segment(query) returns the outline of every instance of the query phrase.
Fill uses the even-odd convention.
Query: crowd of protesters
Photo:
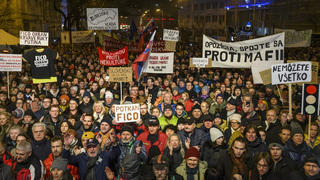
[[[320,120],[315,115],[309,125],[307,116],[301,113],[301,87],[293,86],[292,114],[289,110],[289,91],[286,85],[255,85],[250,70],[213,68],[203,69],[189,67],[189,57],[201,57],[200,47],[179,44],[174,59],[174,74],[145,74],[129,83],[123,83],[121,91],[119,83],[109,82],[108,68],[99,64],[97,51],[92,45],[85,45],[80,48],[59,45],[50,47],[60,54],[55,63],[57,83],[33,84],[29,64],[24,64],[21,72],[10,72],[9,78],[5,73],[1,72],[0,101],[0,179],[50,179],[61,180],[78,179],[103,180],[108,179],[149,180],[207,180],[218,179],[229,180],[233,179],[266,180],[288,179],[293,180],[320,179],[320,137],[319,132]],[[140,120],[133,123],[118,123],[115,114],[115,104],[140,104]],[[286,54],[288,59],[298,59],[306,54],[303,60],[319,60],[319,52],[316,48],[309,51],[293,49]],[[132,63],[138,54],[130,54],[129,58]]]

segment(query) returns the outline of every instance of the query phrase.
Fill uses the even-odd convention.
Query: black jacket
[[[272,175],[270,168],[269,171],[261,177],[263,178],[261,179],[260,178],[260,176],[258,171],[256,167],[253,170],[249,171],[247,175],[245,176],[244,180],[276,180],[280,180],[280,179],[277,175],[273,174]]]
[[[283,156],[282,155],[282,159],[280,161],[273,165],[273,167],[271,169],[272,174],[275,174],[282,179],[285,179],[289,173],[293,171],[298,169],[295,162],[290,159],[290,158]]]
[[[207,140],[205,132],[201,129],[197,128],[196,127],[190,136],[184,129],[182,130],[177,133],[179,136],[183,145],[184,150],[185,148],[185,153],[186,151],[185,141],[188,137],[190,140],[190,147],[197,146],[201,147],[200,148],[200,152],[202,156],[203,149],[203,145],[206,140]]]
[[[34,178],[33,180],[39,180],[44,176],[45,172],[45,170],[44,165],[43,165],[41,160],[36,156],[32,153],[30,157],[24,161],[19,163],[20,162],[14,162],[14,164],[15,168],[13,170],[15,174],[17,174],[23,169],[29,169],[31,174]]]
[[[180,149],[181,151],[181,146],[177,147],[179,148],[174,148],[172,154],[173,155],[170,155],[170,151],[168,147],[165,148],[163,152],[163,156],[164,154],[169,160],[170,170],[169,174],[173,175],[174,174],[177,167],[179,167],[183,160],[182,153],[181,155]]]
[[[225,151],[227,148],[227,144],[225,143],[219,146],[214,146],[212,141],[210,140],[208,140],[204,143],[203,152],[202,160],[206,161],[208,164],[208,168],[216,168],[218,164],[217,164],[220,157],[221,151]]]
[[[308,177],[305,173],[304,170],[299,170],[301,171],[296,170],[298,171],[294,171],[288,174],[287,179],[290,180],[319,180],[320,178],[320,174],[316,175],[312,177]]]
[[[272,142],[275,138],[279,137],[280,129],[281,131],[282,126],[279,120],[277,119],[275,123],[271,123],[266,131],[266,138],[265,142],[268,144]],[[265,120],[262,124],[263,129],[266,129],[266,122]]]
[[[14,174],[12,170],[12,167],[6,164],[3,164],[3,162],[1,162],[0,167],[0,180],[15,180]]]
[[[255,141],[251,142],[247,141],[248,145],[248,147],[249,151],[248,151],[250,158],[250,162],[247,164],[249,165],[248,168],[251,169],[254,167],[254,161],[256,154],[258,154],[260,152],[269,152],[269,150],[266,144],[262,142],[261,138],[259,136]]]
[[[34,140],[31,142],[32,150],[34,154],[35,155],[42,161],[43,161],[48,158],[48,157],[51,152],[51,143],[49,139],[48,141],[45,137],[44,139],[40,141],[36,141]]]

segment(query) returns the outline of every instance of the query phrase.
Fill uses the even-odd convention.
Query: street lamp
[[[162,24],[162,30],[164,28],[163,17],[163,10],[159,9],[156,9],[157,12],[161,12],[161,16]]]

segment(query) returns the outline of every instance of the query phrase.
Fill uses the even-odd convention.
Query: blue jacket
[[[307,145],[305,141],[300,145],[297,147],[294,143],[292,139],[289,139],[285,145],[284,148],[286,153],[290,158],[291,159],[296,162],[299,168],[301,168],[303,166],[303,162],[307,154],[311,151],[311,147]]]
[[[190,147],[197,146],[201,147],[200,148],[200,154],[202,155],[203,146],[205,142],[206,140],[207,142],[207,136],[203,130],[199,128],[195,128],[191,135],[188,134],[184,129],[182,130],[177,133],[179,136],[181,140],[184,150],[185,148],[185,153],[186,151],[185,141],[188,137],[190,140]]]
[[[117,159],[120,154],[120,149],[118,145],[114,147],[112,151],[103,151],[100,153],[97,161],[94,168],[96,177],[96,180],[103,180],[107,179],[107,177],[105,171],[104,171],[106,166],[110,167],[110,165],[115,164],[115,163]],[[81,180],[86,180],[88,156],[87,153],[82,153],[76,156],[75,155],[71,155],[69,150],[64,149],[62,153],[62,157],[68,159],[70,165],[73,165],[79,167],[79,176]]]

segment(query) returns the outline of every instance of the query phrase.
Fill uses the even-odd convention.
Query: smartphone
[[[246,106],[250,106],[250,102],[248,101],[246,101]]]
[[[140,147],[142,147],[143,143],[144,142],[140,141],[139,146]]]

